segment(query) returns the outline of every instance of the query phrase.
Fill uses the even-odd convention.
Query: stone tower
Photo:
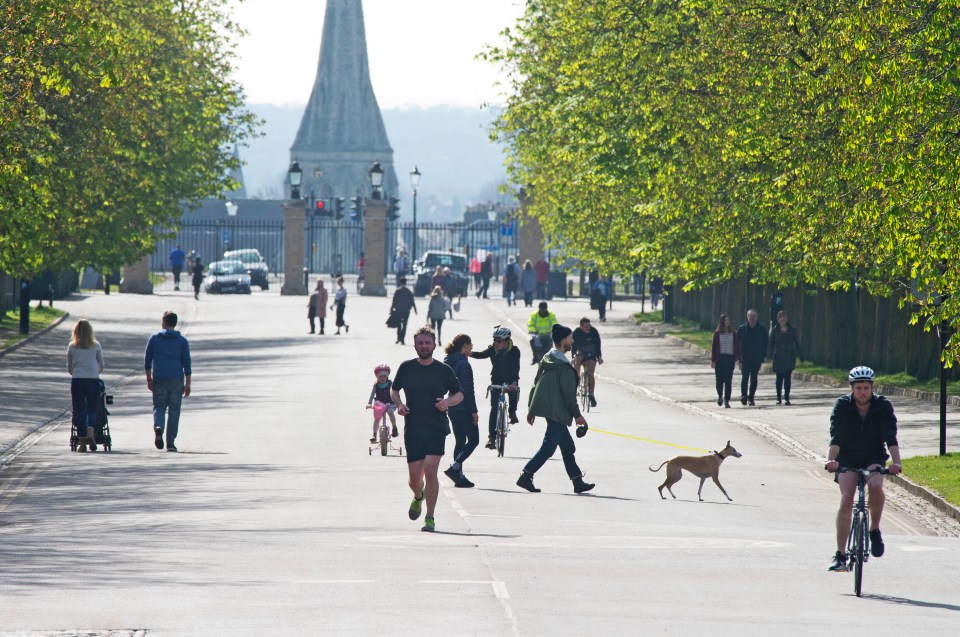
[[[369,196],[371,191],[368,171],[374,160],[379,160],[384,168],[383,188],[388,196],[398,196],[399,186],[393,162],[393,154],[369,75],[364,22],[361,0],[327,0],[316,80],[295,140],[291,148],[291,160],[297,159],[303,171],[301,192],[304,197],[322,198],[341,196],[348,200],[356,195]]]

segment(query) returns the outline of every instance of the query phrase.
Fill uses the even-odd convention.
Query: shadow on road
[[[952,611],[960,611],[960,606],[952,604],[933,602],[928,602],[924,601],[892,596],[868,594],[863,594],[863,599],[869,599],[901,605],[913,606],[925,608],[934,608]]]

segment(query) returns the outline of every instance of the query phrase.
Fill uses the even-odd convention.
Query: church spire
[[[317,197],[370,195],[368,169],[375,160],[379,160],[384,169],[384,188],[391,195],[397,195],[398,183],[393,163],[393,154],[370,79],[361,0],[327,0],[316,79],[296,137],[291,149],[291,159],[297,159],[303,169],[303,194]]]

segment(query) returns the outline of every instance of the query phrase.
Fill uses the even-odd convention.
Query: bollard
[[[309,277],[309,271],[307,267],[303,267],[303,279],[304,287],[309,291],[308,279]]]

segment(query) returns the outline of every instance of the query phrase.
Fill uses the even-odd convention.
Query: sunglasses
[[[492,340],[496,343],[504,342],[504,339],[499,338],[495,338]]]

